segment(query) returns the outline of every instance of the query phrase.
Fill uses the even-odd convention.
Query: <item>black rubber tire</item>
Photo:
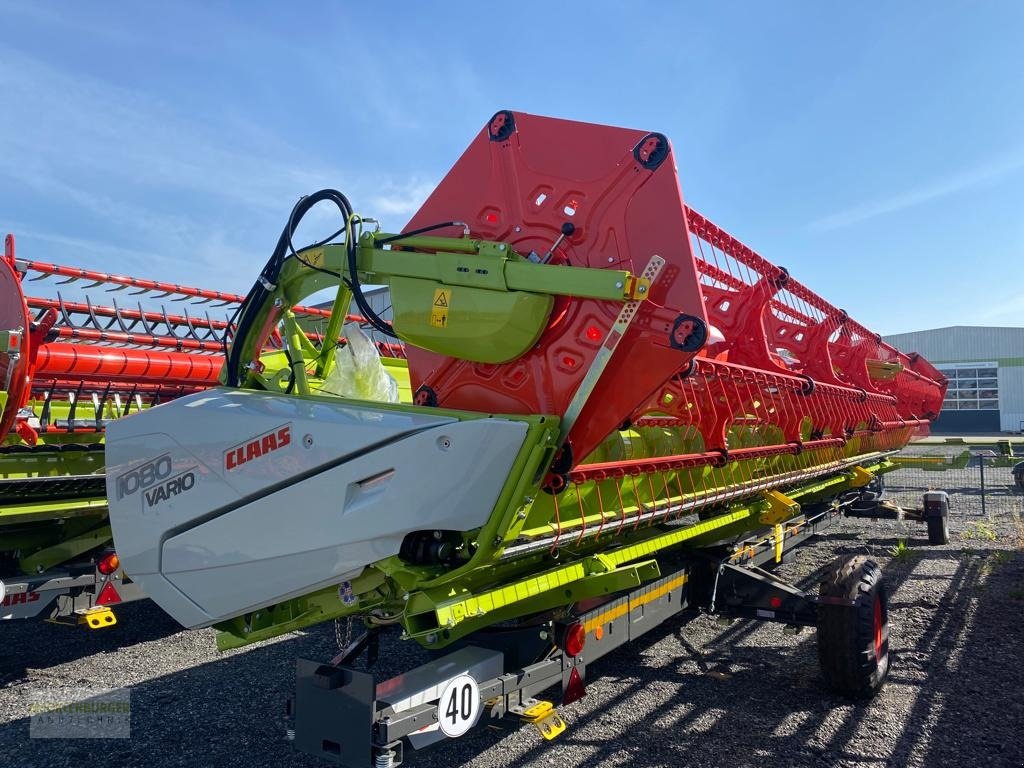
[[[939,517],[931,517],[926,519],[927,530],[929,543],[933,545],[941,545],[948,544],[949,540],[949,535],[948,516],[944,515]]]
[[[839,694],[864,701],[875,696],[884,684],[889,672],[888,613],[888,596],[880,566],[871,558],[860,556],[837,562],[821,583],[820,594],[823,598],[835,598],[846,601],[854,601],[854,605],[820,603],[818,609],[818,648],[821,671],[828,687]]]

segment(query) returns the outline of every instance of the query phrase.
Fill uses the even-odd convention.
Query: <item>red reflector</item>
[[[776,609],[781,608],[782,604],[782,598],[776,596],[772,596],[769,601],[771,608]]]
[[[497,222],[498,218],[495,213],[488,213],[485,217],[486,221],[492,223]]]
[[[565,366],[569,368],[575,368],[576,362],[573,357],[568,356],[564,356],[562,361]]]
[[[565,632],[563,647],[564,652],[571,657],[575,657],[581,653],[585,647],[587,634],[585,627],[579,623],[568,626]]]
[[[598,341],[601,337],[601,332],[599,328],[592,325],[587,327],[586,334],[587,338],[593,341]]]
[[[586,694],[585,685],[577,667],[573,667],[569,680],[563,695],[563,704],[570,704],[583,698]]]
[[[112,552],[103,557],[99,562],[97,566],[100,573],[104,575],[109,575],[115,572],[118,568],[120,564],[118,555],[116,553]]]
[[[96,601],[96,605],[104,605],[115,604],[121,602],[121,599],[114,587],[112,582],[108,581],[101,591]]]

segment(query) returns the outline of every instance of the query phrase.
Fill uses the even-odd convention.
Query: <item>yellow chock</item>
[[[519,714],[523,720],[532,724],[545,740],[553,740],[566,730],[567,726],[565,722],[556,711],[552,703],[547,701],[539,701]]]
[[[777,490],[771,490],[764,493],[764,498],[767,503],[767,509],[761,513],[759,520],[763,525],[775,525],[793,517],[800,512],[800,505],[794,500]]]
[[[874,474],[859,466],[854,466],[852,469],[851,487],[856,488],[860,488],[869,484],[874,478]]]
[[[113,626],[117,623],[116,617],[112,610],[105,606],[99,606],[86,610],[80,617],[80,622],[86,624],[88,628],[93,630],[107,628]]]

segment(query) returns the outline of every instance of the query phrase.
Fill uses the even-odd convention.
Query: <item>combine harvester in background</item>
[[[220,647],[237,646],[338,617],[359,617],[368,630],[330,664],[300,661],[294,710],[297,747],[345,765],[397,765],[404,749],[463,734],[481,718],[517,713],[550,738],[566,727],[551,705],[531,696],[561,682],[566,702],[583,696],[587,664],[674,615],[696,611],[818,627],[823,674],[834,689],[870,698],[888,673],[887,600],[878,565],[865,557],[839,563],[818,596],[790,586],[767,570],[815,532],[843,514],[871,514],[869,485],[913,435],[924,434],[943,403],[945,379],[920,356],[903,354],[683,203],[671,144],[660,134],[499,111],[481,132],[401,234],[373,231],[340,193],[326,189],[298,202],[273,254],[240,309],[221,385],[109,425],[107,451],[111,524],[124,567],[165,610],[187,627],[218,626]],[[308,339],[297,322],[294,306],[325,288],[337,291],[325,336],[334,339],[352,302],[376,331],[393,334],[404,344],[413,402],[370,402],[327,395],[339,365],[334,347]],[[424,647],[447,651],[434,662],[380,684],[346,663],[375,639],[378,628],[395,624]],[[291,236],[305,212],[318,203],[336,206],[346,230],[345,242],[295,251]],[[362,292],[366,282],[390,285],[394,327],[374,315]],[[267,355],[268,339],[277,333],[285,346]],[[922,516],[946,514],[938,499]]]
[[[49,619],[79,618],[94,629],[117,623],[110,606],[144,596],[138,584],[125,577],[112,545],[105,492],[103,439],[108,422],[214,385],[223,364],[224,336],[230,315],[244,297],[226,293],[26,260],[16,257],[14,236],[8,235],[0,265],[0,452],[0,619],[43,617]],[[50,278],[41,286],[68,285],[78,300],[68,300],[58,291],[48,298],[24,295],[25,285]],[[109,304],[93,303],[91,291],[131,293],[135,307],[123,309],[113,297]],[[164,297],[180,306],[173,314],[164,307],[145,309],[141,301]],[[330,315],[323,310],[298,308],[298,313],[314,323]],[[189,305],[206,305],[202,315],[190,314]],[[225,313],[222,319],[211,317],[210,307]]]

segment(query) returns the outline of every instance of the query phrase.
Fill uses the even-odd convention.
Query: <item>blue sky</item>
[[[398,229],[492,113],[501,108],[663,131],[673,140],[686,201],[855,317],[883,334],[955,324],[1024,325],[1024,6],[1019,2],[862,4],[796,2],[698,3],[481,3],[44,3],[0,1],[0,230],[17,233],[21,256],[239,291],[248,289],[298,195],[329,185],[346,192],[358,210]]]

